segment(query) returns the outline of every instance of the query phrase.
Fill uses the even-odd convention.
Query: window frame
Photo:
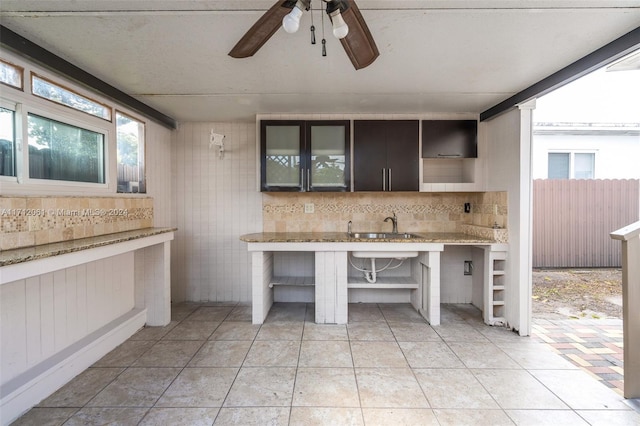
[[[29,80],[30,84],[30,94],[38,98],[62,107],[67,108],[73,111],[77,111],[108,122],[113,122],[113,118],[114,114],[112,106],[99,101],[89,96],[83,94],[63,84],[59,83],[36,72],[31,71]],[[38,94],[34,92],[34,87],[33,83],[34,77],[42,80],[52,85],[60,88],[103,107],[108,111],[109,117],[105,118],[91,113],[51,99]]]
[[[23,58],[18,58],[10,52],[3,51],[0,55],[0,59],[6,62],[20,65],[27,77],[32,73],[72,92],[110,108],[111,121],[33,94],[30,86],[31,78],[23,78],[24,90],[2,90],[0,85],[0,102],[4,107],[15,111],[15,176],[0,176],[2,195],[25,195],[40,196],[44,195],[65,196],[112,196],[142,198],[149,196],[149,160],[147,156],[148,133],[155,128],[149,128],[150,121],[143,115],[96,93]],[[28,117],[30,113],[66,124],[102,134],[104,139],[104,175],[105,183],[99,183],[29,178]],[[131,119],[143,124],[144,166],[145,192],[117,192],[117,128],[114,115],[116,110]]]
[[[556,150],[548,150],[547,153],[547,174],[546,172],[547,179],[560,179],[558,178],[550,178],[549,175],[548,163],[550,154],[565,154],[569,155],[569,175],[568,179],[576,180],[577,179],[589,180],[590,179],[596,179],[596,172],[597,150],[564,150],[560,149]],[[593,178],[575,178],[575,154],[589,154],[593,155]]]
[[[18,181],[18,177],[21,171],[22,162],[19,158],[22,152],[22,137],[21,133],[22,125],[22,104],[10,101],[0,98],[0,107],[14,112],[14,148],[14,175],[11,176],[7,175],[0,175],[0,182],[4,182],[6,183]]]
[[[115,149],[116,173],[115,177],[116,193],[119,194],[147,194],[147,140],[146,136],[147,132],[147,123],[143,120],[119,109],[115,108],[113,117],[113,121],[115,128]],[[142,130],[142,179],[144,191],[132,192],[120,192],[118,189],[118,176],[117,171],[118,159],[117,161],[118,149],[117,145],[118,131],[117,118],[118,114],[126,117],[141,124]]]
[[[12,85],[2,81],[0,81],[0,85],[8,87],[24,92],[25,78],[25,68],[4,59],[0,58],[0,62],[15,68],[20,72],[21,76],[20,87]]]
[[[62,114],[58,114],[47,109],[39,108],[35,106],[26,107],[22,107],[22,123],[24,124],[20,130],[23,138],[21,147],[22,169],[18,178],[18,182],[25,185],[31,185],[52,188],[57,186],[67,189],[72,188],[76,188],[80,190],[94,190],[98,192],[108,191],[110,188],[110,158],[111,158],[109,146],[111,142],[112,133],[110,129],[106,127],[101,127],[85,121]],[[28,116],[31,114],[47,119],[60,122],[67,125],[98,133],[103,135],[104,183],[99,183],[33,178],[29,176],[28,121]]]

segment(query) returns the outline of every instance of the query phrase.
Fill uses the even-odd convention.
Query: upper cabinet
[[[300,192],[323,191],[348,191],[350,187],[350,124],[349,120],[339,121],[301,121],[263,120],[261,124],[261,191],[285,191]]]
[[[418,191],[420,182],[419,175],[419,120],[354,120],[354,191]]]
[[[477,139],[478,127],[476,120],[422,120],[422,158],[442,158],[446,159],[463,158],[477,158]]]

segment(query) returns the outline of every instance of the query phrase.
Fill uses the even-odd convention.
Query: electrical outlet
[[[466,213],[470,213],[471,211],[471,204],[469,203],[464,203],[464,212]]]
[[[304,213],[310,214],[308,213],[314,213],[314,204],[312,203],[305,203],[304,206]]]
[[[472,261],[467,261],[469,260],[465,261],[464,262],[464,275],[472,275],[473,266]]]

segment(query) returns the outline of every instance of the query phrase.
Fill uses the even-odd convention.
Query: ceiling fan
[[[332,22],[334,36],[338,38],[356,70],[367,67],[379,56],[379,52],[363,17],[354,0],[323,0],[326,4],[326,11]],[[233,58],[244,58],[252,56],[262,47],[282,25],[287,32],[294,32],[298,30],[300,19],[304,10],[309,10],[311,0],[278,0],[246,33],[228,54]]]

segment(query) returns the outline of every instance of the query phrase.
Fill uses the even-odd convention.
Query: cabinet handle
[[[307,191],[310,191],[310,169],[307,169]]]
[[[386,171],[383,167],[382,172],[382,180],[383,186],[382,190],[385,191],[386,191]]]
[[[300,170],[301,189],[301,191],[304,191],[305,187],[305,183],[304,170],[302,167]]]
[[[388,171],[389,181],[389,191],[392,191],[392,170],[390,167]]]
[[[457,158],[462,157],[462,154],[444,154],[440,153],[436,156],[444,158]]]

